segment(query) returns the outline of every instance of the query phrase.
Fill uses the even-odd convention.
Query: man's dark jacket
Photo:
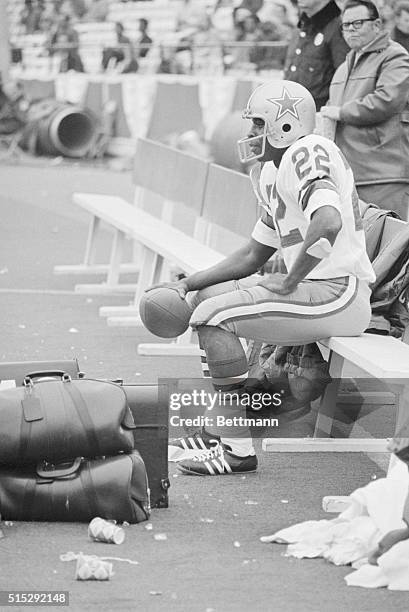
[[[409,52],[409,34],[406,34],[402,32],[395,26],[391,33],[391,37],[394,41],[399,43],[400,44]]]
[[[329,86],[335,70],[344,60],[349,49],[342,36],[340,29],[339,9],[334,1],[330,0],[326,6],[311,17],[306,17],[305,12],[301,14],[298,26],[289,44],[284,71],[284,78],[301,84],[309,90],[313,96],[318,110],[327,102],[329,95]]]

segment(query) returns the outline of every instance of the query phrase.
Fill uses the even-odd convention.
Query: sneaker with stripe
[[[252,455],[241,457],[235,455],[229,451],[219,442],[215,447],[201,453],[190,459],[179,461],[177,467],[182,473],[190,475],[206,476],[210,475],[215,476],[226,474],[239,474],[252,472],[256,471],[258,462],[256,455]]]
[[[219,436],[212,436],[203,429],[200,433],[198,432],[193,435],[174,439],[169,441],[168,452],[169,461],[178,461],[186,458],[190,458],[204,451],[212,448],[219,444],[220,440]]]

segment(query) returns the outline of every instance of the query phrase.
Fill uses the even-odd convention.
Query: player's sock
[[[217,422],[218,417],[223,417],[226,421],[235,417],[246,417],[246,410],[240,403],[240,394],[248,377],[247,360],[240,340],[230,332],[212,327],[202,327],[198,329],[201,354],[201,361],[204,378],[211,378],[214,389],[220,396],[219,401],[206,414],[212,423],[207,426],[207,434],[220,437],[223,444],[233,454],[238,457],[254,456],[255,452],[248,427],[244,425],[220,426]]]
[[[239,457],[245,457],[255,455],[255,451],[252,442],[252,438],[240,438],[236,437],[232,438],[226,437],[222,437],[221,441],[224,446],[231,449],[231,452],[235,455]]]

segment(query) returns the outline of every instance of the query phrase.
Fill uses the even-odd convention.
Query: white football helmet
[[[313,133],[315,125],[316,107],[313,97],[307,89],[295,82],[284,80],[276,80],[261,85],[253,92],[248,101],[247,106],[243,113],[243,119],[262,119],[264,123],[264,134],[255,136],[242,138],[238,143],[240,160],[244,163],[255,160],[263,156],[265,152],[266,139],[274,147],[280,149],[288,147],[301,137]]]

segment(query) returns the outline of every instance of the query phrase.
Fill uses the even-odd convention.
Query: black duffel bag
[[[58,379],[48,377],[55,376],[57,372],[41,373],[41,379],[26,376],[23,386],[0,391],[0,464],[14,465],[35,464],[40,461],[60,462],[80,456],[87,457],[96,457],[116,454],[121,451],[130,452],[134,447],[133,430],[135,426],[125,393],[121,386],[107,381],[88,379],[73,379],[65,374]]]
[[[0,468],[0,512],[3,520],[52,521],[78,521],[87,522],[97,517],[120,522],[137,523],[148,519],[150,515],[150,504],[148,483],[145,465],[138,451],[127,454],[121,454],[113,457],[90,460],[78,458],[69,464],[52,465],[43,463],[34,468]]]

